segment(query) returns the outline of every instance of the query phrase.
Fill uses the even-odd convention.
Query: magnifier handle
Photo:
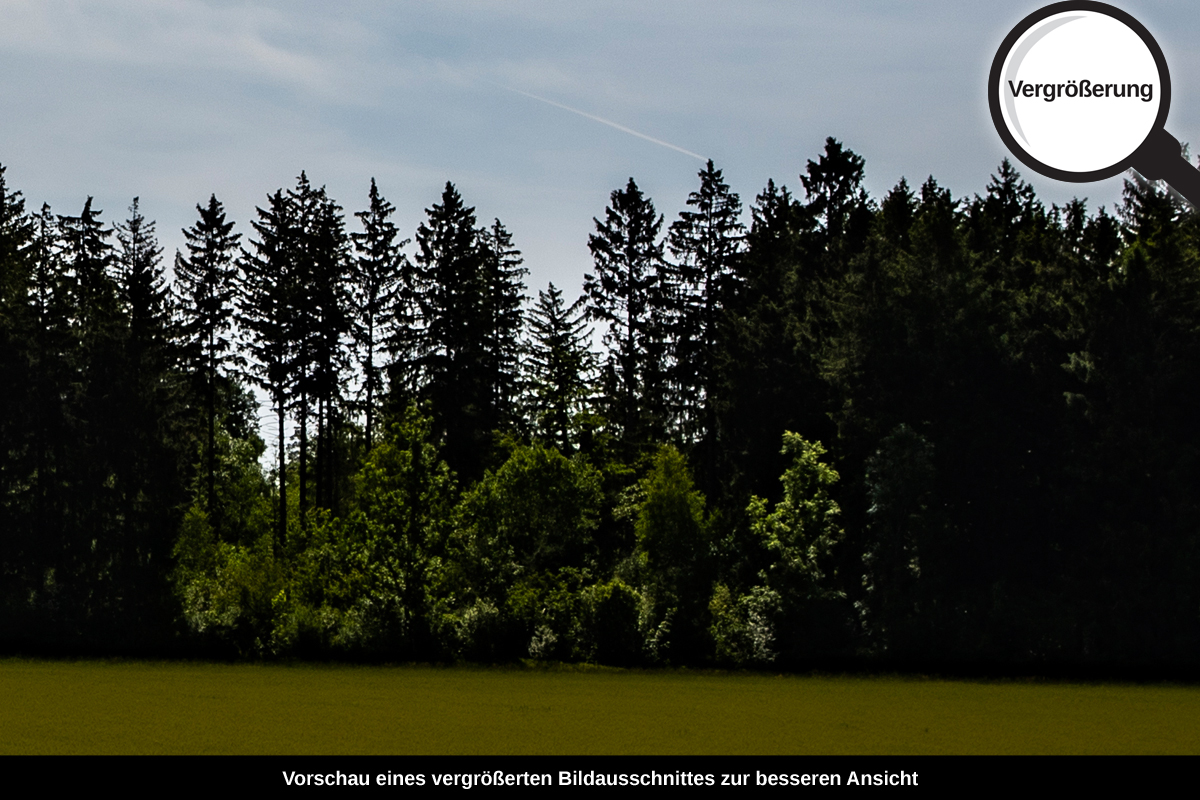
[[[1190,202],[1195,208],[1200,208],[1200,172],[1181,156],[1181,144],[1170,134],[1159,127],[1151,133],[1139,149],[1133,155],[1132,166],[1148,180],[1164,180]]]

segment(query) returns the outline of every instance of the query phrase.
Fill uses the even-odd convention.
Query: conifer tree
[[[9,191],[5,178],[5,167],[0,164],[0,386],[25,387],[26,391],[6,391],[0,394],[0,452],[6,454],[0,460],[0,536],[0,569],[6,576],[21,575],[32,567],[34,542],[29,535],[31,527],[28,512],[28,486],[30,476],[36,476],[36,443],[31,437],[37,405],[32,396],[37,373],[32,370],[37,332],[29,299],[33,281],[33,256],[35,228],[26,212],[21,192]],[[0,605],[7,600],[5,596],[13,587],[0,588]]]
[[[125,329],[114,272],[114,256],[110,238],[113,230],[105,227],[89,196],[79,216],[58,216],[58,228],[62,238],[62,265],[69,274],[71,338],[68,342],[68,379],[75,388],[67,400],[65,415],[73,421],[72,442],[62,444],[62,507],[66,509],[59,571],[65,591],[64,604],[77,613],[101,613],[106,592],[97,591],[115,554],[109,524],[120,512],[120,486],[117,480],[117,456],[123,440],[123,342]]]
[[[468,463],[477,464],[480,446],[478,425],[484,387],[477,367],[483,362],[477,324],[482,290],[481,253],[473,208],[465,206],[459,193],[448,181],[442,195],[442,202],[426,210],[428,220],[420,225],[416,234],[417,253],[415,258],[420,284],[419,302],[423,321],[423,345],[417,359],[422,397],[431,402],[435,434],[444,438],[446,461],[460,474]]]
[[[516,400],[519,393],[521,343],[524,321],[525,286],[523,280],[528,271],[522,265],[521,253],[513,245],[511,235],[497,218],[491,228],[479,232],[484,253],[482,261],[484,295],[482,301],[480,325],[484,346],[486,392],[485,396],[490,419],[484,422],[487,429],[504,430],[513,428],[517,422]]]
[[[189,255],[185,257],[177,251],[175,263],[176,288],[181,300],[178,307],[181,320],[179,333],[186,362],[190,368],[204,376],[207,434],[205,454],[208,509],[211,515],[215,510],[215,447],[216,393],[218,372],[221,368],[245,366],[245,362],[234,349],[231,333],[235,311],[234,304],[237,271],[236,260],[239,234],[233,233],[234,223],[226,220],[224,208],[213,194],[207,207],[195,206],[200,217],[196,224],[183,231]]]
[[[124,356],[117,389],[120,397],[116,410],[120,415],[111,449],[116,455],[116,477],[119,489],[119,517],[108,521],[120,539],[117,546],[123,572],[117,574],[126,618],[122,628],[151,608],[153,593],[161,590],[160,578],[178,521],[174,511],[182,504],[183,468],[189,461],[183,438],[177,435],[178,394],[175,390],[176,362],[170,345],[171,301],[153,221],[144,218],[138,198],[134,198],[126,221],[115,226],[119,249],[116,255],[118,288],[124,316]]]
[[[293,361],[296,350],[293,335],[293,300],[298,279],[295,249],[297,220],[294,208],[280,189],[269,197],[268,209],[257,208],[259,219],[251,224],[260,239],[251,242],[253,252],[243,250],[237,308],[238,325],[246,334],[244,346],[251,359],[251,379],[270,395],[277,422],[278,500],[277,538],[282,545],[287,538],[286,443],[286,415],[293,391]]]
[[[73,292],[69,274],[64,267],[58,219],[44,203],[34,220],[33,239],[29,252],[32,268],[30,294],[32,331],[29,368],[32,379],[29,396],[34,472],[31,535],[43,557],[32,559],[30,565],[36,574],[38,565],[55,564],[57,556],[53,555],[64,538],[63,504],[62,499],[68,464],[68,443],[76,438],[72,433],[73,407],[79,384],[73,372],[76,340],[71,324]]]
[[[704,442],[707,456],[700,460],[710,478],[713,468],[717,420],[718,366],[725,310],[744,236],[744,229],[740,221],[741,205],[738,195],[731,191],[710,159],[699,175],[701,182],[700,190],[690,194],[686,203],[695,209],[684,211],[670,229],[669,246],[676,260],[673,268],[671,296],[676,308],[673,342],[672,384],[677,424],[686,442]]]
[[[170,324],[170,295],[161,261],[162,249],[158,246],[154,222],[145,219],[140,210],[139,199],[135,197],[129,209],[130,217],[125,223],[116,225],[116,235],[121,248],[118,258],[120,274],[120,295],[129,318],[131,354],[137,359],[148,354],[147,350],[154,348],[161,350],[165,347],[166,334]]]
[[[417,358],[422,397],[431,402],[436,431],[445,438],[446,460],[456,471],[470,479],[482,474],[493,430],[508,426],[515,387],[524,288],[520,254],[512,245],[511,236],[498,220],[490,230],[476,228],[475,209],[465,206],[454,185],[447,183],[440,204],[427,209],[428,220],[418,228],[416,262],[419,305],[421,310],[423,346]]]
[[[593,356],[588,345],[589,331],[586,321],[586,298],[582,296],[569,307],[564,303],[562,292],[550,282],[547,291],[539,291],[538,300],[531,312],[529,322],[531,339],[528,350],[528,416],[534,435],[552,444],[564,453],[571,453],[575,448],[576,421],[589,399]]]
[[[588,299],[589,317],[606,325],[604,340],[609,349],[605,388],[610,419],[618,425],[627,444],[637,446],[663,439],[667,425],[665,376],[668,311],[665,294],[663,243],[658,239],[663,221],[631,177],[625,189],[612,192],[604,223],[594,219],[597,233],[588,236],[596,273],[585,275],[584,292]]]
[[[314,189],[302,171],[296,190],[288,194],[299,215],[297,272],[300,279],[294,299],[295,338],[297,357],[293,365],[297,389],[298,429],[300,440],[300,509],[302,516],[307,507],[307,452],[308,418],[310,410],[315,413],[317,428],[315,475],[316,504],[331,509],[336,503],[336,446],[343,404],[342,378],[347,368],[346,345],[351,326],[349,307],[349,243],[341,207],[328,197],[324,187]]]
[[[351,234],[357,256],[353,261],[352,284],[353,305],[358,309],[353,331],[359,354],[363,378],[366,448],[368,453],[373,446],[377,402],[382,393],[383,365],[376,360],[381,346],[391,342],[396,351],[409,352],[412,346],[412,333],[416,323],[413,267],[401,249],[411,240],[396,241],[399,232],[390,218],[396,209],[381,196],[372,177],[369,195],[369,208],[355,214],[361,221],[363,232]]]

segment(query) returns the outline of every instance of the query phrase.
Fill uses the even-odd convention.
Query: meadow
[[[1043,754],[1200,753],[1200,687],[1163,684],[1089,684],[1020,680],[990,682],[908,677],[857,677],[579,668],[286,665],[0,659],[0,754]]]

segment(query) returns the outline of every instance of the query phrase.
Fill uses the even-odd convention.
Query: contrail
[[[506,86],[501,87],[510,91],[570,112],[603,124],[645,140],[690,156],[703,162],[707,161],[706,157],[672,144],[639,132],[614,122],[540,96]]]

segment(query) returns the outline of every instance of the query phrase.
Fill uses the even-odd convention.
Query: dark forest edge
[[[415,233],[409,253],[373,180],[353,233],[341,207],[302,173],[295,187],[273,193],[240,233],[215,196],[200,206],[169,283],[154,228],[134,201],[124,222],[107,228],[89,198],[77,217],[29,211],[0,168],[0,386],[0,554],[0,647],[9,652],[452,662],[566,661],[628,666],[987,669],[1061,674],[1110,670],[1194,676],[1200,657],[1200,445],[1194,405],[1200,386],[1200,225],[1187,204],[1133,175],[1115,217],[1077,202],[1046,208],[1006,161],[979,196],[955,199],[931,177],[915,193],[904,180],[878,201],[863,190],[864,160],[832,139],[800,177],[804,200],[769,181],[742,227],[742,204],[712,163],[670,226],[633,181],[615,191],[589,242],[595,265],[574,305],[552,284],[529,302],[520,252],[501,221],[482,226],[450,182]],[[268,400],[279,459],[266,469],[253,386]]]

